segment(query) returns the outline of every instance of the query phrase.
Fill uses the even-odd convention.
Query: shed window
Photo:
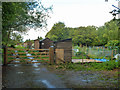
[[[41,44],[44,45],[44,43]]]

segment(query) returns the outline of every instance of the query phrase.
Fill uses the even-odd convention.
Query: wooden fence
[[[6,65],[10,63],[36,63],[45,62],[53,64],[54,62],[54,49],[53,48],[45,49],[22,49],[8,48],[4,48],[4,65]],[[33,62],[33,60],[38,60],[35,62]],[[14,62],[17,61],[19,62]]]

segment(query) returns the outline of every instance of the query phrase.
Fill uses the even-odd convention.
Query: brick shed
[[[72,39],[65,39],[66,40],[56,41],[56,42],[54,42],[54,47],[55,47],[55,50],[57,50],[57,51],[55,51],[56,52],[55,54],[56,54],[56,57],[55,58],[56,58],[56,61],[58,61],[59,64],[59,61],[57,60],[58,58],[57,57],[59,57],[63,59],[62,61],[64,61],[64,62],[72,62]],[[64,51],[61,53],[61,50],[59,50],[59,49],[64,49]],[[57,54],[57,53],[59,53]],[[64,55],[62,56],[62,55]],[[58,49],[58,50],[57,49]]]

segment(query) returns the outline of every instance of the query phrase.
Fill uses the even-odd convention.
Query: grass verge
[[[52,65],[51,66],[56,69],[70,70],[77,70],[75,71],[84,70],[88,70],[86,71],[91,70],[96,70],[94,71],[101,70],[109,70],[107,71],[116,69],[120,68],[120,64],[119,66],[118,62],[112,61],[109,61],[101,63],[94,62],[82,64],[83,63],[74,63],[62,64],[54,65],[56,64]]]

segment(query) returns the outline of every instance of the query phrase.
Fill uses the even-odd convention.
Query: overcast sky
[[[114,9],[116,8],[112,7],[112,5],[118,6],[118,1],[114,0],[108,0],[108,2],[105,2],[105,0],[42,0],[42,4],[46,7],[48,7],[52,5],[53,5],[53,13],[50,13],[50,17],[52,18],[49,18],[47,23],[48,23],[47,29],[48,27],[47,31],[40,30],[36,31],[32,29],[27,33],[29,35],[24,36],[24,42],[26,39],[30,39],[32,40],[37,39],[38,36],[42,36],[44,38],[46,34],[52,27],[55,23],[60,22],[58,21],[64,22],[67,27],[71,27],[75,28],[73,27],[86,26],[90,25],[99,26],[97,27],[104,25],[105,22],[110,21],[113,17],[109,12],[113,10]]]

